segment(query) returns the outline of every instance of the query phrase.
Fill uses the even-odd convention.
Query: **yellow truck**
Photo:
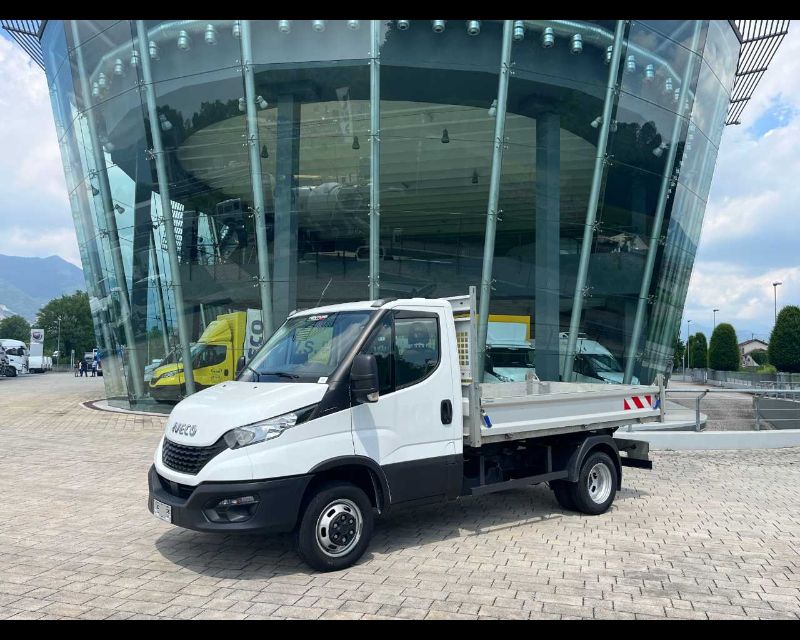
[[[247,313],[243,311],[220,315],[209,324],[197,342],[191,346],[193,376],[196,389],[201,390],[222,382],[234,379],[238,360],[244,353]],[[159,401],[179,401],[185,394],[185,383],[182,360],[179,350],[175,349],[153,372],[149,387],[151,397]]]

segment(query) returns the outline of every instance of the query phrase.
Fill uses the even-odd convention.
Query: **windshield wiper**
[[[299,379],[300,377],[299,375],[293,374],[286,372],[282,372],[278,371],[276,372],[264,372],[258,375],[276,375],[274,376],[284,377],[292,379]]]

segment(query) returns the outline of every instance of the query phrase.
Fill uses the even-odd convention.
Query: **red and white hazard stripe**
[[[653,397],[652,395],[642,395],[640,396],[630,396],[623,399],[623,404],[624,410],[630,410],[651,409]]]

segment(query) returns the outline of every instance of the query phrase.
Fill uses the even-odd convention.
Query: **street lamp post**
[[[689,349],[690,325],[692,321],[691,320],[687,320],[687,331],[686,352],[687,364],[686,368],[690,368],[690,356]]]
[[[777,323],[777,286],[783,285],[781,281],[775,281],[772,283],[774,291],[774,322]]]
[[[59,363],[60,355],[60,339],[61,325],[62,317],[58,315],[57,321],[58,319],[58,330],[57,347],[57,351],[58,355],[56,358],[56,365],[60,364]]]
[[[720,310],[716,308],[714,309],[713,310],[713,330],[715,330],[716,326],[716,318],[715,320],[716,312],[718,312]]]

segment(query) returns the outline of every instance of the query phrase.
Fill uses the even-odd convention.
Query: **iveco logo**
[[[172,426],[172,432],[176,434],[184,435],[192,437],[196,434],[197,430],[196,425],[184,423],[176,422]]]

